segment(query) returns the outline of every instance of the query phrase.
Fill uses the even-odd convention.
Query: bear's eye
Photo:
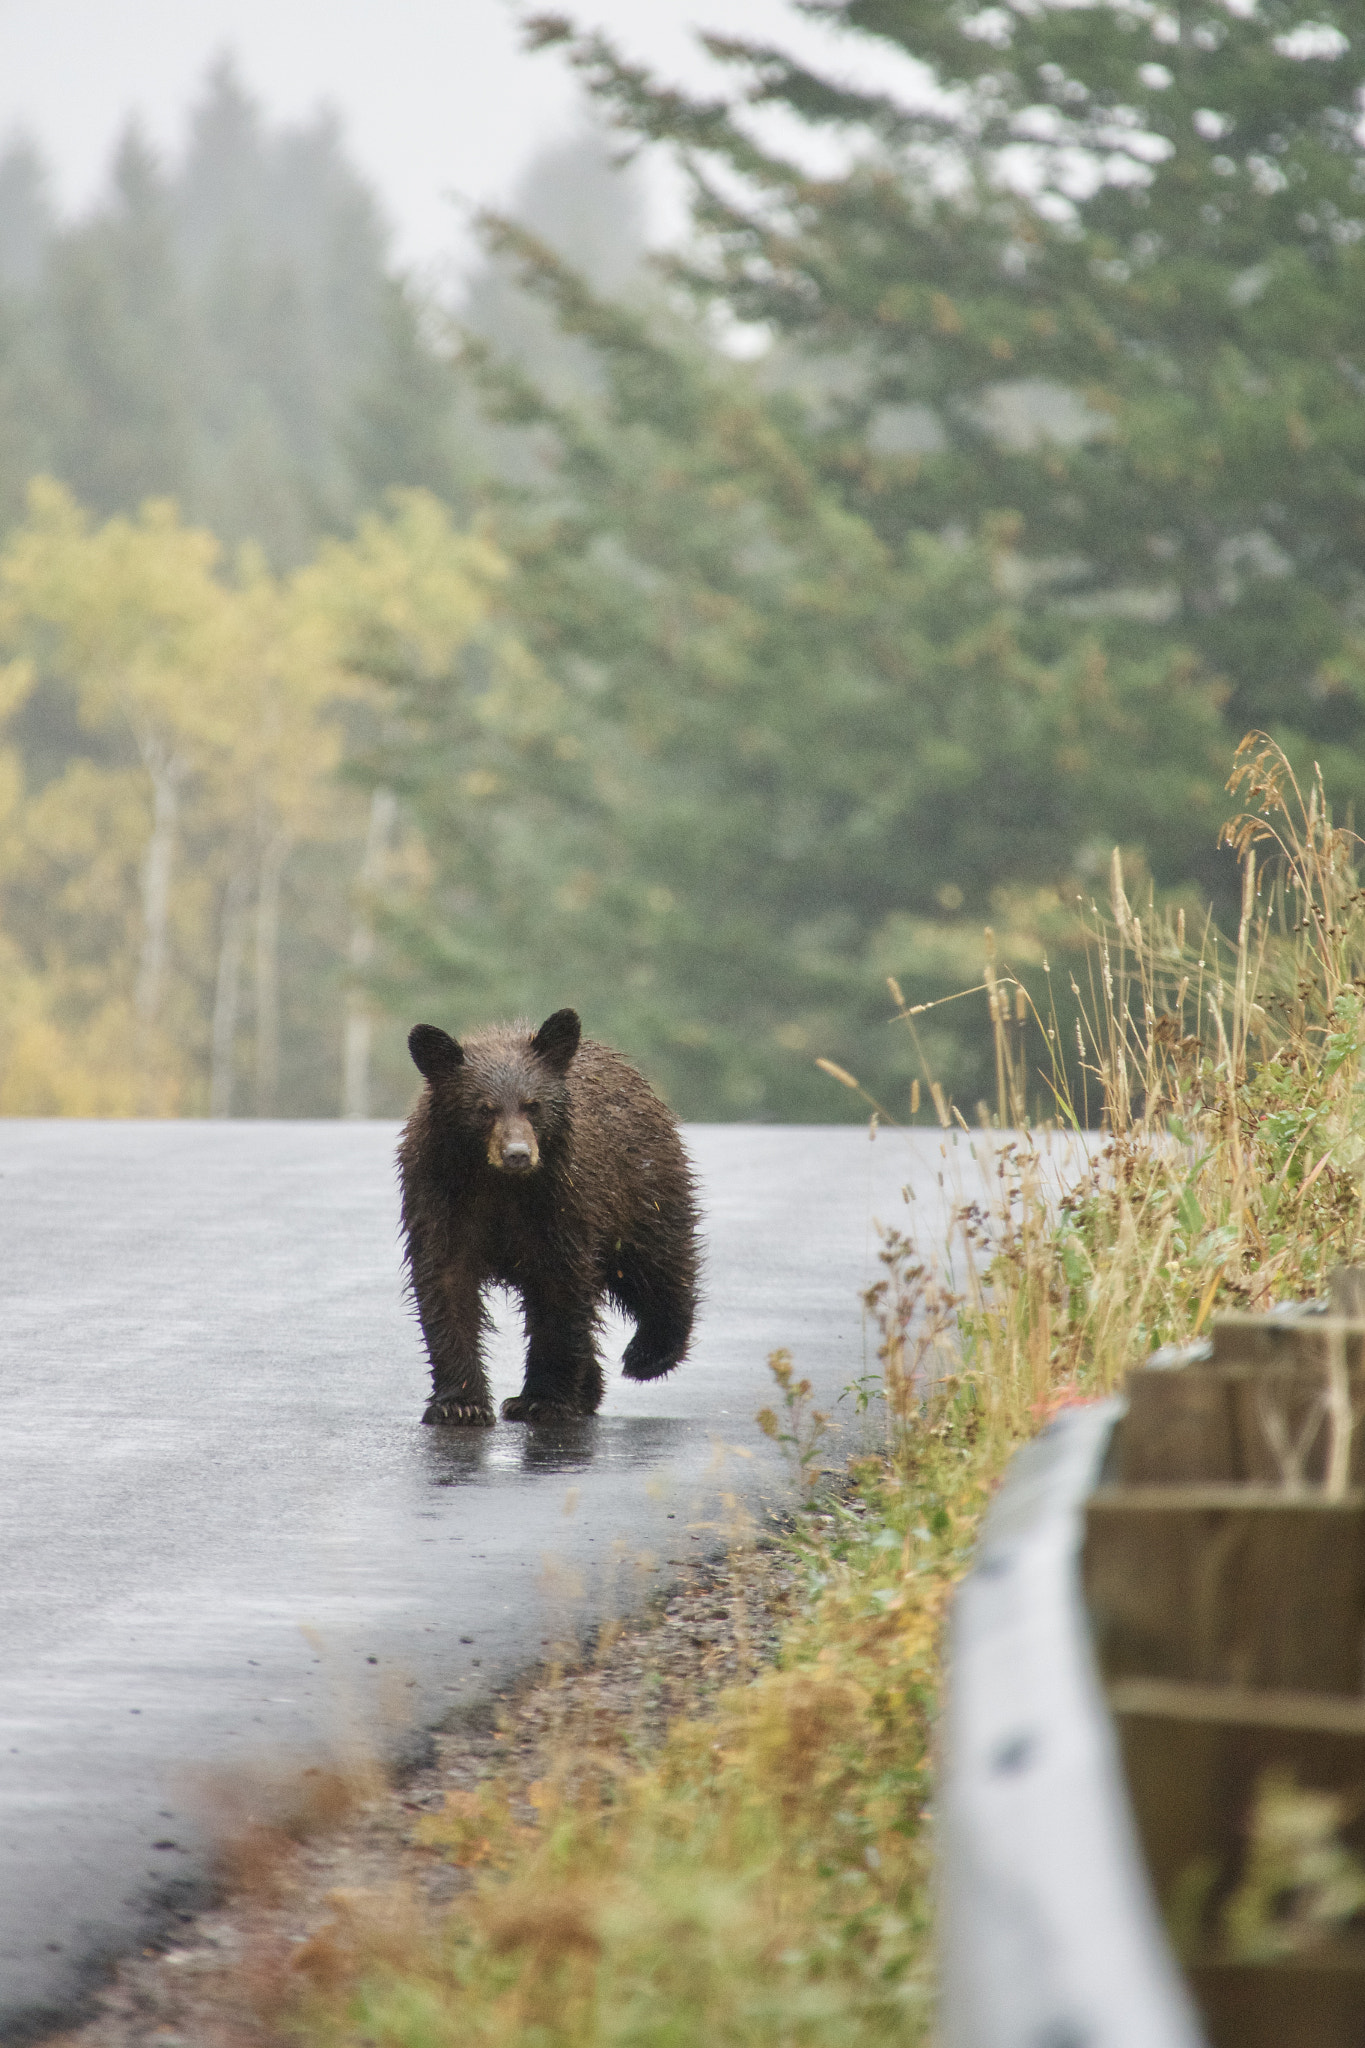
[[[497,1105],[494,1101],[488,1100],[484,1100],[478,1105],[480,1114],[487,1116],[492,1116],[496,1114],[497,1110]]]
[[[540,1103],[538,1099],[531,1099],[521,1103],[521,1109],[524,1114],[528,1114],[537,1111],[540,1107]]]

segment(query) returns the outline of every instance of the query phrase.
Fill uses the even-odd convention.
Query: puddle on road
[[[535,1428],[520,1424],[499,1424],[492,1429],[462,1430],[436,1428],[424,1433],[420,1455],[428,1483],[440,1488],[474,1483],[514,1473],[530,1477],[551,1477],[587,1469],[630,1471],[653,1465],[677,1451],[696,1433],[696,1425],[677,1418],[597,1418]]]

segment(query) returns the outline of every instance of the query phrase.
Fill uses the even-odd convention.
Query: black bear
[[[524,1422],[595,1413],[604,1393],[597,1347],[598,1310],[605,1295],[637,1324],[622,1361],[626,1376],[643,1382],[668,1373],[683,1358],[691,1333],[697,1286],[696,1203],[691,1168],[674,1120],[637,1071],[606,1045],[582,1039],[579,1016],[562,1008],[534,1031],[527,1022],[489,1028],[459,1043],[438,1027],[420,1023],[409,1033],[409,1052],[427,1084],[406,1124],[399,1150],[408,1269],[433,1373],[425,1422],[488,1426],[495,1420],[482,1357],[486,1287],[498,1284],[520,1292],[527,1332],[523,1391],[502,1404],[503,1417]]]

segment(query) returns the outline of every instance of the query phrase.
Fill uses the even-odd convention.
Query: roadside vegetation
[[[321,2048],[441,2048],[480,2042],[576,2048],[622,2043],[902,2043],[928,2037],[932,2016],[932,1750],[945,1610],[993,1488],[1012,1452],[1062,1405],[1109,1393],[1155,1343],[1191,1338],[1221,1306],[1266,1306],[1319,1293],[1329,1266],[1361,1258],[1365,924],[1351,836],[1333,827],[1318,783],[1301,790],[1276,746],[1255,735],[1240,748],[1231,785],[1243,808],[1227,832],[1243,863],[1243,913],[1233,939],[1129,900],[1116,857],[1108,905],[1090,912],[1090,977],[1078,990],[1088,1114],[1046,1058],[1055,1024],[988,962],[983,993],[994,1022],[1000,1090],[994,1111],[970,1127],[927,1073],[925,1090],[941,1109],[943,1173],[970,1156],[987,1167],[993,1200],[962,1202],[946,1260],[931,1260],[909,1230],[886,1240],[883,1277],[867,1301],[880,1336],[882,1375],[849,1397],[880,1412],[885,1437],[836,1477],[824,1469],[825,1425],[790,1357],[773,1358],[774,1400],[759,1422],[789,1452],[802,1501],[789,1537],[801,1589],[774,1663],[673,1724],[660,1746],[634,1752],[570,1716],[533,1784],[496,1777],[416,1823],[417,1844],[466,1868],[468,1888],[434,1917],[393,1895],[350,1896],[272,1988],[271,2026]],[[1057,1083],[1048,1122],[1025,1115],[1038,1068]]]

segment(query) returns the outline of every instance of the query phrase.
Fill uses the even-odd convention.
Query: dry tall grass
[[[904,1237],[890,1242],[875,1305],[883,1323],[887,1389],[899,1435],[929,1408],[952,1408],[952,1422],[1013,1442],[1060,1401],[1107,1392],[1156,1345],[1197,1337],[1217,1307],[1264,1308],[1322,1293],[1330,1266],[1358,1263],[1365,1248],[1365,1081],[1365,898],[1356,869],[1357,838],[1332,823],[1318,773],[1305,792],[1280,748],[1257,733],[1239,747],[1229,787],[1245,805],[1223,834],[1242,862],[1241,913],[1234,941],[1207,924],[1191,939],[1184,913],[1130,905],[1119,852],[1111,860],[1109,904],[1086,912],[1088,975],[1041,1013],[1025,988],[987,958],[985,984],[996,1039],[997,1105],[972,1132],[926,1074],[947,1139],[970,1143],[987,1166],[994,1199],[960,1206],[945,1277]],[[1041,1091],[1049,1114],[1028,1113]],[[901,1002],[900,1013],[913,1030],[916,1012]]]

